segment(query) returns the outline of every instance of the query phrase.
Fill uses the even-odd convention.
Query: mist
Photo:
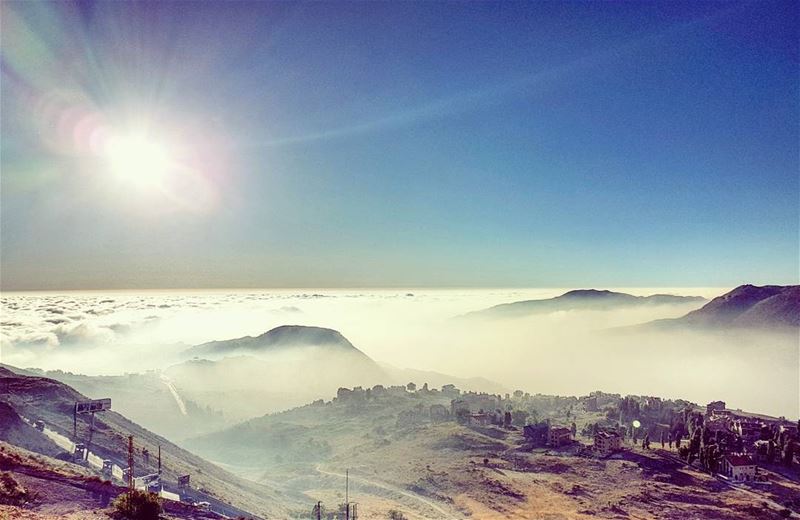
[[[800,357],[796,333],[772,331],[733,333],[651,330],[631,327],[657,319],[680,317],[703,303],[649,306],[602,311],[562,311],[513,319],[458,319],[463,314],[501,303],[557,296],[568,289],[349,290],[233,292],[70,293],[61,295],[4,293],[0,361],[14,366],[64,370],[88,375],[112,375],[156,369],[166,371],[187,359],[184,351],[193,344],[258,335],[279,325],[310,325],[336,329],[379,365],[431,371],[457,378],[485,378],[492,382],[490,391],[519,389],[532,393],[579,395],[595,390],[619,393],[689,399],[702,404],[721,398],[731,407],[791,417],[798,416]],[[294,406],[316,397],[329,399],[337,386],[405,383],[401,372],[343,363],[306,353],[289,360],[262,355],[259,364],[270,377],[255,377],[250,369],[248,389],[276,396],[268,402],[270,410]],[[661,293],[715,297],[727,288],[628,288],[616,290],[638,295]],[[245,379],[237,368],[215,382],[213,390],[222,395]],[[181,387],[194,394],[200,393],[184,372]],[[244,409],[234,413],[239,418],[262,410]]]

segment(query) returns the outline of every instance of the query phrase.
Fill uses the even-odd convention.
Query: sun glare
[[[173,161],[166,146],[152,139],[138,135],[113,136],[107,143],[105,155],[112,173],[123,180],[145,185],[157,185],[162,182],[174,166]]]

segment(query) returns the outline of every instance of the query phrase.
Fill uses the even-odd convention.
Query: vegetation
[[[113,503],[114,517],[123,520],[158,520],[162,509],[160,501],[156,494],[137,490],[133,490],[119,496]]]
[[[27,492],[8,472],[0,473],[0,504],[19,506],[31,501],[32,498]]]
[[[397,510],[393,509],[388,511],[388,519],[391,520],[407,520],[407,517],[401,512]]]

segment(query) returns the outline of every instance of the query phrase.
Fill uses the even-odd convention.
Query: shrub
[[[114,510],[113,515],[115,518],[127,520],[158,520],[162,509],[158,496],[156,494],[143,491],[134,490],[120,495],[115,499],[112,506]]]
[[[10,473],[4,472],[0,474],[0,504],[20,506],[31,500],[31,498],[25,489],[12,477]]]
[[[407,520],[407,518],[402,512],[393,509],[388,511],[388,516],[389,520]]]

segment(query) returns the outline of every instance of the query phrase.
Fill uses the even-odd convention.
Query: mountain
[[[463,316],[471,318],[513,318],[536,314],[549,313],[560,311],[583,310],[608,310],[648,305],[697,305],[707,300],[697,296],[681,296],[665,294],[658,294],[647,296],[638,296],[605,290],[587,289],[573,290],[556,297],[547,299],[521,301],[497,305],[489,308],[469,313]]]
[[[157,471],[155,454],[161,449],[163,465],[163,481],[175,484],[180,475],[191,475],[192,489],[201,491],[210,499],[233,505],[242,514],[246,512],[266,517],[286,517],[293,502],[265,485],[258,485],[240,478],[177,446],[168,440],[145,429],[118,413],[110,410],[95,414],[95,426],[89,443],[90,417],[86,414],[79,414],[73,427],[73,410],[75,403],[89,399],[67,385],[52,379],[19,374],[0,366],[0,403],[5,403],[4,414],[17,424],[0,439],[11,443],[18,442],[15,436],[25,423],[20,424],[15,418],[44,421],[47,431],[61,439],[90,444],[91,451],[103,459],[109,459],[121,467],[127,467],[127,441],[129,434],[134,437],[136,455],[134,467],[138,476]],[[28,439],[26,449],[36,449],[34,442],[45,442],[46,434],[30,427],[23,433],[36,439]],[[144,447],[153,455],[146,460],[142,454]],[[77,440],[73,436],[74,426],[77,431]],[[142,395],[141,400],[146,401],[148,395]]]
[[[715,298],[699,309],[695,310],[680,318],[668,320],[659,320],[650,324],[659,327],[720,328],[752,328],[757,329],[768,328],[783,329],[800,327],[800,285],[780,286],[774,285],[764,286],[742,285],[723,295]]]
[[[294,348],[311,346],[321,348],[333,352],[344,352],[361,354],[367,356],[355,347],[338,331],[331,329],[311,326],[289,325],[284,325],[272,329],[256,337],[249,336],[228,340],[207,342],[190,348],[185,351],[188,356],[207,357],[216,357],[233,354],[268,353]]]
[[[145,427],[179,443],[188,438],[208,433],[263,414],[287,409],[335,393],[340,386],[390,384],[395,381],[385,370],[337,331],[327,328],[289,325],[275,328],[259,336],[206,343],[189,349],[194,358],[158,371],[120,375],[87,376],[58,370],[45,372],[37,369],[27,369],[26,375],[44,376],[60,381],[93,398],[111,397],[115,404],[115,408]]]

